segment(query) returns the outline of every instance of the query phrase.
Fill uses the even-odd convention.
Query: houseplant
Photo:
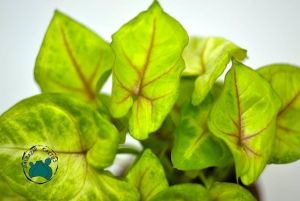
[[[22,101],[1,116],[0,123],[1,146],[1,184],[4,199],[27,200],[174,200],[174,198],[185,200],[254,200],[253,196],[238,183],[248,185],[254,183],[268,163],[287,163],[298,159],[297,138],[297,114],[299,90],[299,69],[292,66],[278,64],[262,68],[256,72],[241,63],[246,56],[246,51],[231,42],[221,38],[190,38],[189,45],[187,33],[177,21],[162,11],[158,3],[154,2],[150,8],[125,25],[113,35],[111,46],[88,29],[61,13],[56,12],[47,32],[36,62],[35,77],[43,92],[42,94]],[[20,166],[23,153],[37,145],[45,145],[55,151],[59,169],[52,169],[54,176],[42,185],[38,185],[39,181],[32,178],[25,167],[26,157],[23,157],[24,166]],[[124,169],[124,173],[118,177],[104,170],[113,163],[116,154],[129,153],[140,155],[133,166]],[[144,145],[145,151],[139,153],[131,147],[122,145],[127,131]],[[113,88],[111,96],[98,93],[112,70]],[[226,76],[224,84],[215,81],[232,59],[232,67]],[[235,173],[236,184],[228,183],[233,169]],[[36,161],[32,156],[27,158]],[[27,175],[32,181],[26,180]]]

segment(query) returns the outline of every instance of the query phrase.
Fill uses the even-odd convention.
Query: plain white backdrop
[[[25,0],[0,0],[0,114],[22,99],[39,93],[39,90],[33,79],[33,71],[35,59],[47,27],[55,9],[61,10],[89,27],[108,41],[112,40],[110,36],[123,24],[135,16],[141,11],[146,9],[151,4],[151,0],[71,0]],[[300,65],[300,2],[296,0],[234,0],[220,1],[214,0],[160,0],[161,4],[165,10],[181,22],[190,35],[203,35],[222,36],[233,41],[248,51],[249,58],[245,63],[254,68],[271,63],[282,62]],[[259,180],[262,188],[264,201],[300,201],[299,185],[300,181],[300,161],[287,165],[269,165]],[[110,85],[106,85],[105,91],[110,92]]]

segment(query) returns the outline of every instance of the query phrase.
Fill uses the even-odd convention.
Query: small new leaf
[[[151,198],[168,187],[168,182],[165,175],[164,170],[158,158],[148,149],[147,148],[139,159],[129,171],[126,177],[128,182],[134,186],[139,190],[141,196],[141,200],[139,201],[147,201],[151,200]]]
[[[225,39],[216,37],[201,38],[199,37],[192,37],[187,47],[183,53],[183,57],[185,61],[186,65],[183,74],[185,76],[193,76],[197,77],[195,81],[194,87],[194,91],[192,97],[192,103],[196,105],[200,104],[205,98],[219,76],[221,75],[232,58],[241,61],[246,58],[246,50],[239,47],[233,43]]]
[[[225,84],[222,93],[212,109],[209,118],[209,127],[212,132],[226,143],[232,152],[235,162],[237,177],[241,177],[244,184],[248,185],[256,181],[256,180],[265,167],[271,156],[275,137],[275,130],[276,116],[281,105],[280,100],[268,82],[264,79],[256,72],[248,67],[234,60],[232,67],[225,77]]]
[[[186,32],[178,22],[163,11],[156,0],[151,7],[126,24],[112,36],[112,47],[116,55],[116,61],[113,70],[113,80],[111,110],[114,117],[121,117],[125,115],[129,112],[129,129],[132,136],[137,139],[146,139],[150,133],[157,130],[170,110],[172,109],[177,97],[180,76],[184,67],[184,63],[181,54],[188,41],[188,37]]]
[[[269,81],[273,88],[279,96],[282,102],[282,106],[278,114],[277,121],[277,133],[276,140],[274,148],[273,156],[271,160],[272,163],[289,163],[300,159],[300,67],[284,64],[274,64],[272,65],[266,66],[259,69],[258,72],[265,78]]]
[[[60,12],[56,11],[47,31],[39,53],[36,60],[35,69],[35,78],[40,87],[43,92],[60,92],[73,94],[88,101],[94,100],[98,91],[102,86],[110,74],[114,58],[113,53],[108,43],[87,28]]]

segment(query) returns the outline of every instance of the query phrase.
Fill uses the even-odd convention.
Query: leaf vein
[[[63,27],[61,26],[60,28],[63,41],[64,45],[64,46],[69,57],[74,67],[76,72],[82,83],[85,90],[86,94],[90,99],[94,99],[96,96],[95,92],[93,91],[91,86],[89,82],[86,78],[82,71],[81,70],[82,68],[76,59],[72,50],[67,39],[67,36]]]

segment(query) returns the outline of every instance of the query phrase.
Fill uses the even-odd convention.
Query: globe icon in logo
[[[22,161],[23,172],[28,180],[37,184],[43,184],[48,182],[53,178],[56,173],[58,169],[58,159],[55,152],[46,146],[41,145],[37,145],[32,147],[23,154]]]

